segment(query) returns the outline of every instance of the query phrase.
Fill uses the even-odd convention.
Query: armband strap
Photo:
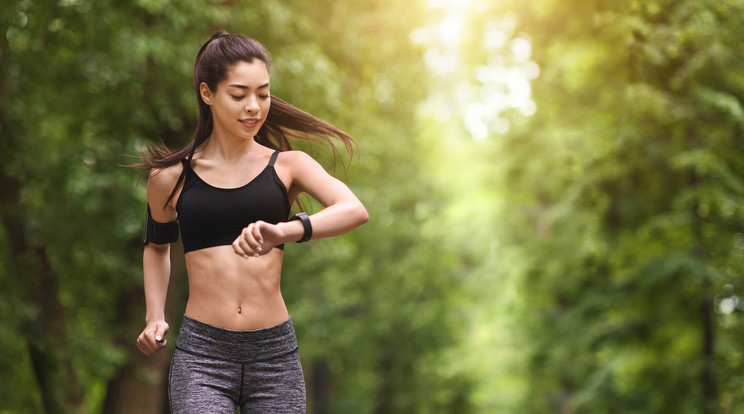
[[[304,233],[301,239],[296,242],[301,243],[306,242],[310,240],[312,236],[312,228],[311,223],[309,217],[305,212],[300,212],[302,213],[298,213],[291,218],[290,221],[295,220],[301,220],[304,229]]]
[[[152,217],[149,204],[147,206],[147,212],[145,230],[144,244],[146,245],[151,242],[159,245],[172,243],[178,240],[179,230],[178,223],[175,221],[167,223],[162,223],[155,221]]]

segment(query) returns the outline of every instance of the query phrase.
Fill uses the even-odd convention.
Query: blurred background
[[[272,93],[331,122],[355,137],[359,145],[351,160],[319,145],[308,149],[358,194],[371,214],[371,222],[343,237],[286,247],[283,292],[296,325],[307,384],[309,413],[324,413],[744,413],[744,281],[744,0],[528,0],[371,0],[347,1],[317,0],[1,0],[0,23],[0,413],[167,413],[166,380],[171,350],[149,360],[138,353],[134,342],[145,324],[141,266],[146,186],[137,184],[136,155],[158,139],[175,149],[190,141],[197,116],[191,69],[198,49],[218,27],[255,37],[273,52]],[[172,348],[187,295],[182,250],[175,244],[168,306]]]

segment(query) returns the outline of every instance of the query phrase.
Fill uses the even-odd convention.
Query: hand
[[[241,233],[232,244],[235,253],[245,258],[256,257],[266,254],[275,246],[279,243],[283,234],[277,225],[271,224],[260,220],[246,226]]]
[[[137,340],[137,347],[143,354],[149,357],[159,350],[165,347],[167,343],[165,336],[168,332],[169,326],[165,321],[161,320],[149,323],[139,336]]]

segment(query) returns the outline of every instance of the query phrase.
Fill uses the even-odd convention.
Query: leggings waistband
[[[184,316],[182,325],[177,339],[176,348],[186,352],[213,358],[237,362],[249,362],[259,360],[268,359],[297,350],[297,342],[291,318],[281,324],[256,330],[233,330],[215,326]]]

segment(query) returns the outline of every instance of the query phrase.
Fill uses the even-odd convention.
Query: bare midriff
[[[234,330],[248,330],[259,329],[276,325],[290,318],[280,290],[280,285],[283,251],[275,248],[265,255],[258,257],[244,258],[235,254],[231,246],[217,246],[186,253],[185,258],[189,282],[189,296],[185,312],[186,316],[208,324]]]

